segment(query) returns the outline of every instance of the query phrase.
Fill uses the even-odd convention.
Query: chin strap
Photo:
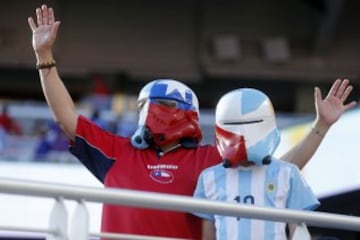
[[[189,149],[198,147],[198,145],[199,145],[197,140],[192,138],[182,138],[180,142],[181,146],[185,147],[183,148],[187,148]]]
[[[272,159],[272,158],[269,154],[268,156],[264,157],[262,161],[262,165],[268,165],[271,163]],[[222,164],[224,168],[229,168],[233,167],[233,165],[230,160],[227,159],[223,159],[223,164]]]

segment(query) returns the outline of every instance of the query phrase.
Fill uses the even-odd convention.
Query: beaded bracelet
[[[325,135],[323,134],[317,129],[313,127],[312,126],[312,131],[316,134],[322,137],[325,137]]]
[[[52,60],[48,62],[38,63],[36,64],[36,68],[37,70],[44,69],[49,69],[55,66],[56,66],[56,61],[54,60]]]

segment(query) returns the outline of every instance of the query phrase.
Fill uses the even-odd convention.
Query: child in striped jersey
[[[297,210],[312,210],[319,206],[319,202],[310,188],[303,179],[297,166],[288,162],[276,159],[271,156],[280,142],[280,134],[277,128],[273,106],[268,97],[262,92],[256,89],[244,88],[234,90],[224,95],[219,101],[216,108],[216,145],[224,162],[204,170],[199,177],[194,196],[198,198],[241,203],[267,207],[296,209]],[[266,240],[274,240],[287,239],[286,228],[286,223],[239,217],[225,216],[202,213],[194,213],[209,221],[215,226],[217,239]],[[210,236],[204,236],[207,240]]]

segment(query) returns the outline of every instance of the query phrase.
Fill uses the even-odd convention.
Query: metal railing
[[[0,193],[41,197],[52,198],[56,200],[49,218],[49,229],[43,229],[22,227],[0,226],[0,230],[35,232],[43,233],[47,234],[46,240],[63,240],[68,239],[75,240],[84,240],[90,237],[96,237],[116,239],[142,239],[146,240],[161,239],[170,239],[148,236],[143,236],[112,233],[93,233],[89,232],[89,215],[84,202],[93,202],[136,207],[144,207],[156,209],[162,209],[186,212],[201,212],[238,217],[243,217],[291,223],[296,223],[299,227],[299,234],[306,233],[306,226],[310,226],[358,231],[360,231],[360,217],[329,213],[284,209],[279,209],[249,205],[192,198],[187,196],[119,189],[109,188],[98,188],[30,181],[5,178],[0,178]],[[77,206],[72,217],[72,221],[68,224],[68,214],[63,199],[65,199],[77,201]],[[72,228],[72,223],[76,223],[76,228]]]

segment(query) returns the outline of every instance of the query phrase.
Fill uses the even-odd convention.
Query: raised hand
[[[296,145],[285,154],[281,158],[289,161],[297,165],[301,170],[312,157],[318,148],[330,128],[342,115],[345,111],[357,105],[356,100],[346,104],[345,103],[353,88],[349,83],[349,80],[345,79],[336,79],[333,84],[325,99],[322,98],[322,94],[319,88],[315,87],[314,93],[316,113],[316,118],[309,133]]]
[[[349,79],[337,79],[333,84],[325,99],[322,99],[322,94],[319,88],[315,86],[315,91],[314,95],[315,99],[315,104],[317,116],[317,121],[319,121],[324,125],[329,127],[337,121],[341,117],[342,113],[349,109],[353,107],[357,104],[355,100],[351,102],[346,104],[345,103],[353,88],[349,83]]]
[[[37,25],[32,17],[28,17],[28,22],[33,34],[32,43],[34,50],[37,55],[39,54],[51,52],[54,43],[56,38],[60,22],[55,20],[54,12],[52,8],[48,8],[46,5],[42,5],[41,8],[36,8],[36,13]]]

